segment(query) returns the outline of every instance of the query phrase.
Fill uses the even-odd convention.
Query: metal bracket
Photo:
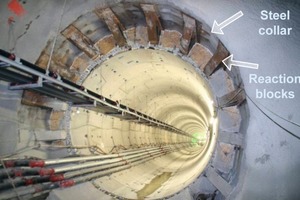
[[[11,66],[7,63],[0,61],[0,67],[8,67]]]
[[[92,104],[72,104],[73,107],[84,107],[82,108],[89,107],[96,107],[97,105],[95,100]]]
[[[9,87],[10,90],[18,90],[29,89],[43,87],[43,81],[41,77],[39,77],[37,83],[31,83],[18,85],[10,86]]]

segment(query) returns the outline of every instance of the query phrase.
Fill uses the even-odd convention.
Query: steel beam
[[[25,89],[38,88],[43,87],[43,83],[42,79],[39,78],[37,82],[35,83],[28,83],[19,85],[9,86],[9,89],[12,90],[21,90]]]
[[[73,25],[71,23],[66,29],[61,32],[67,39],[79,49],[85,53],[85,54],[91,58],[93,58],[97,56],[98,55],[95,49],[93,47],[92,49],[93,43],[93,42],[78,29]]]
[[[183,15],[184,27],[183,31],[183,35],[181,39],[181,52],[186,55],[187,55],[190,49],[190,45],[192,38],[196,36],[196,22],[194,18],[191,18],[191,17],[184,14]]]
[[[217,98],[218,102],[218,106],[221,108],[235,106],[239,105],[246,100],[246,95],[244,89],[240,88],[237,88],[237,89],[221,97],[219,97]]]
[[[98,17],[104,21],[108,27],[108,28],[113,35],[114,38],[117,43],[120,47],[124,46],[128,43],[127,42],[123,33],[124,30],[125,32],[125,28],[119,20],[118,18],[109,7],[104,9],[99,9],[94,11]]]
[[[147,26],[148,38],[150,43],[153,44],[158,44],[159,42],[159,38],[162,27],[160,21],[159,16],[156,10],[155,5],[149,4],[141,4],[141,7],[145,15]]]
[[[208,179],[222,194],[225,198],[228,197],[231,192],[233,188],[230,184],[219,175],[215,170],[215,169],[210,166],[206,169],[206,170],[205,174]]]
[[[204,72],[207,77],[211,76],[214,72],[221,68],[220,64],[222,63],[222,60],[226,58],[229,54],[228,50],[225,48],[223,44],[219,41],[216,52],[214,54],[204,68]]]

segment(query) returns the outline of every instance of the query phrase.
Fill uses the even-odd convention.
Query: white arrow
[[[244,67],[245,68],[258,69],[259,65],[259,64],[247,62],[245,62],[233,60],[233,55],[231,55],[229,56],[223,60],[222,61],[226,67],[230,70],[231,70],[232,66]]]
[[[222,29],[238,19],[243,16],[243,12],[241,11],[240,11],[238,12],[221,23],[219,24],[218,24],[215,19],[213,25],[211,32],[217,34],[222,34],[222,35],[224,34],[222,30]]]

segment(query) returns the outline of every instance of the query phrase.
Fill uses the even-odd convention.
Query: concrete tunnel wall
[[[81,108],[73,108],[71,112],[70,129],[70,142],[75,146],[97,146],[98,151],[109,153],[119,152],[124,148],[134,149],[149,145],[172,145],[181,150],[152,161],[148,161],[146,165],[140,165],[132,168],[124,173],[115,174],[114,180],[99,179],[102,189],[110,192],[115,195],[132,199],[139,198],[150,194],[159,188],[150,198],[156,198],[169,196],[179,191],[190,184],[205,168],[213,151],[216,138],[216,125],[212,128],[210,134],[208,131],[214,111],[212,102],[214,98],[211,93],[210,87],[199,70],[194,69],[191,65],[163,49],[159,50],[152,50],[133,50],[127,53],[120,53],[95,68],[83,81],[83,86],[102,95],[116,100],[152,117],[171,124],[192,135],[196,133],[202,137],[201,146],[197,145],[193,148],[181,147],[181,143],[191,143],[191,138],[174,134],[157,128],[131,123]],[[45,153],[29,151],[24,155],[51,158],[61,157],[67,152]],[[74,149],[74,154],[83,155],[91,155],[91,150],[87,148],[82,149]],[[150,193],[140,194],[132,191],[143,191],[145,184],[153,188]],[[167,174],[167,180],[153,182],[152,179]],[[62,43],[59,49],[54,50],[67,49],[63,45],[62,38],[58,38],[58,43]],[[45,128],[33,125],[34,129]],[[68,77],[68,73],[62,72],[64,76]],[[210,55],[209,50],[202,49]],[[65,111],[59,114],[68,115]],[[55,115],[56,111],[52,111],[51,115]]]
[[[155,118],[173,125],[182,130],[186,131],[191,134],[199,133],[205,140],[208,130],[210,118],[213,114],[210,92],[206,91],[209,87],[194,68],[177,57],[167,52],[150,50],[131,50],[133,51],[118,54],[105,62],[91,73],[83,83],[85,87],[108,97],[119,100],[119,102],[132,107]],[[118,194],[117,187],[114,189],[107,187],[117,181],[123,188],[129,178],[131,182],[135,179],[131,177],[137,177],[135,185],[130,184],[129,188],[141,189],[143,185],[139,179],[143,180],[147,177],[146,182],[156,188],[154,185],[163,184],[156,194],[151,194],[152,198],[157,198],[165,196],[169,196],[190,184],[206,166],[209,156],[214,148],[214,138],[208,145],[198,146],[194,149],[191,148],[153,160],[144,165],[134,167],[126,172],[114,176],[115,181],[110,181],[105,178],[100,182],[103,188]],[[90,111],[86,114],[81,114],[82,110],[78,115],[75,110],[71,122],[71,132],[72,144],[80,146],[85,144],[94,145],[98,145],[104,152],[110,152],[116,146],[122,146],[127,148],[136,145],[142,146],[146,144],[168,144],[186,142],[191,142],[191,138],[178,135],[165,131],[143,125],[135,124],[106,116],[94,114]],[[154,178],[153,174],[172,173],[171,177],[166,183],[154,182],[148,182]],[[136,198],[135,193],[131,194],[127,189],[127,192],[119,193],[119,195],[129,198]],[[82,150],[77,150],[79,154],[90,153],[90,152]],[[104,77],[105,83],[98,83]],[[138,175],[140,170],[144,175]],[[132,64],[136,59],[138,63]]]
[[[293,74],[299,74],[298,63],[297,59],[299,42],[299,29],[295,26],[299,23],[295,13],[299,6],[298,2],[288,1],[284,3],[268,1],[261,3],[240,1],[236,2],[220,1],[213,1],[209,3],[202,1],[195,2],[191,1],[180,2],[174,1],[168,1],[164,4],[169,4],[197,19],[204,21],[208,24],[212,24],[214,19],[221,20],[242,9],[245,17],[230,27],[230,34],[222,35],[220,39],[231,53],[240,60],[247,60],[259,63],[261,68],[255,73],[262,75]],[[299,142],[266,118],[252,103],[248,102],[250,114],[248,130],[242,129],[245,136],[244,154],[240,170],[240,178],[231,198],[236,199],[280,199],[285,198],[296,199],[298,195],[296,187],[299,183],[298,170],[299,163],[298,154],[300,153]],[[29,7],[31,2],[27,2],[28,10],[33,12],[23,18],[24,26],[15,26],[17,35],[22,35],[25,25],[25,21],[33,19],[34,13],[44,13],[36,23],[32,22],[32,28],[17,41],[16,51],[17,55],[30,61],[35,62],[47,41],[44,36],[51,38],[55,35],[56,24],[52,22],[52,27],[48,22],[49,16],[59,19],[59,15],[53,16],[53,10],[61,10],[61,3],[51,3],[43,1],[34,7]],[[250,97],[255,98],[255,89],[265,89],[278,90],[284,88],[295,91],[296,98],[287,100],[281,99],[273,101],[266,99],[258,99],[259,103],[285,118],[295,122],[299,121],[300,117],[295,111],[299,106],[297,97],[300,92],[296,85],[259,85],[249,84],[249,70],[241,68],[240,72],[246,92]],[[260,27],[259,14],[261,9],[291,10],[293,16],[287,25],[295,27],[292,35],[288,37],[267,37],[259,36],[256,30]],[[61,26],[65,27],[74,20],[74,13],[78,16],[92,9],[98,2],[88,1],[83,4],[79,1],[68,5]],[[7,29],[1,29],[1,44],[7,44]],[[31,107],[36,116],[46,117],[47,113]],[[39,124],[33,121],[27,123],[34,127],[44,127],[43,120]],[[279,121],[296,133],[298,129],[283,121]],[[222,96],[222,91],[217,95],[219,87],[212,85],[216,96]],[[2,15],[9,15],[8,11],[1,7]],[[157,1],[146,1],[150,3],[160,3]],[[267,21],[263,25],[268,26]],[[28,49],[32,50],[29,54]],[[221,75],[217,72],[216,76]],[[227,115],[223,113],[219,115]]]

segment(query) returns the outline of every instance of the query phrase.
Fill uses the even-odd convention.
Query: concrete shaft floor
[[[172,147],[175,151],[121,171],[85,182],[69,188],[54,190],[44,196],[37,192],[40,198],[57,199],[106,199],[117,198],[140,199],[156,199],[165,197],[173,199],[196,199],[204,196],[211,199],[214,193],[218,199],[295,199],[299,197],[296,187],[299,183],[299,141],[268,119],[252,102],[256,102],[270,116],[289,130],[296,133],[298,129],[281,118],[294,122],[299,121],[300,117],[295,111],[299,106],[298,100],[299,92],[297,85],[255,84],[249,83],[249,69],[222,70],[221,60],[231,53],[240,60],[254,61],[260,64],[260,70],[253,72],[259,75],[299,74],[297,57],[299,42],[298,18],[293,16],[287,25],[294,26],[295,33],[288,37],[264,37],[257,34],[258,26],[270,26],[271,22],[261,22],[259,16],[260,10],[269,9],[290,10],[294,15],[299,7],[298,2],[290,1],[283,3],[268,1],[258,3],[239,1],[166,1],[143,1],[143,5],[138,1],[78,1],[69,2],[43,1],[36,2],[26,1],[19,2],[27,13],[19,13],[11,7],[7,8],[12,1],[2,1],[0,9],[2,20],[14,16],[15,23],[9,23],[1,29],[0,47],[8,51],[13,50],[17,55],[46,69],[50,59],[50,70],[97,93],[124,104],[150,116],[166,122],[191,134],[196,134],[203,139],[204,145],[180,146],[179,142],[191,142],[188,138],[147,126],[123,120],[95,112],[86,107],[70,107],[64,102],[26,91],[9,91],[6,84],[1,82],[1,159],[13,156],[18,158],[33,157],[43,159],[60,158],[77,155],[86,156],[97,154],[114,154],[131,149],[138,149],[144,147]],[[210,26],[215,19],[221,21],[240,10],[244,11],[244,17],[227,29],[228,33],[218,38],[210,32]],[[292,99],[255,99],[255,90],[277,90],[282,89],[294,90],[296,98]],[[218,122],[210,130],[210,119],[216,115],[212,101],[223,109],[218,110]],[[246,105],[245,100],[246,93],[249,97]],[[55,41],[55,45],[52,53],[52,46]],[[280,118],[273,113],[280,114]]]

